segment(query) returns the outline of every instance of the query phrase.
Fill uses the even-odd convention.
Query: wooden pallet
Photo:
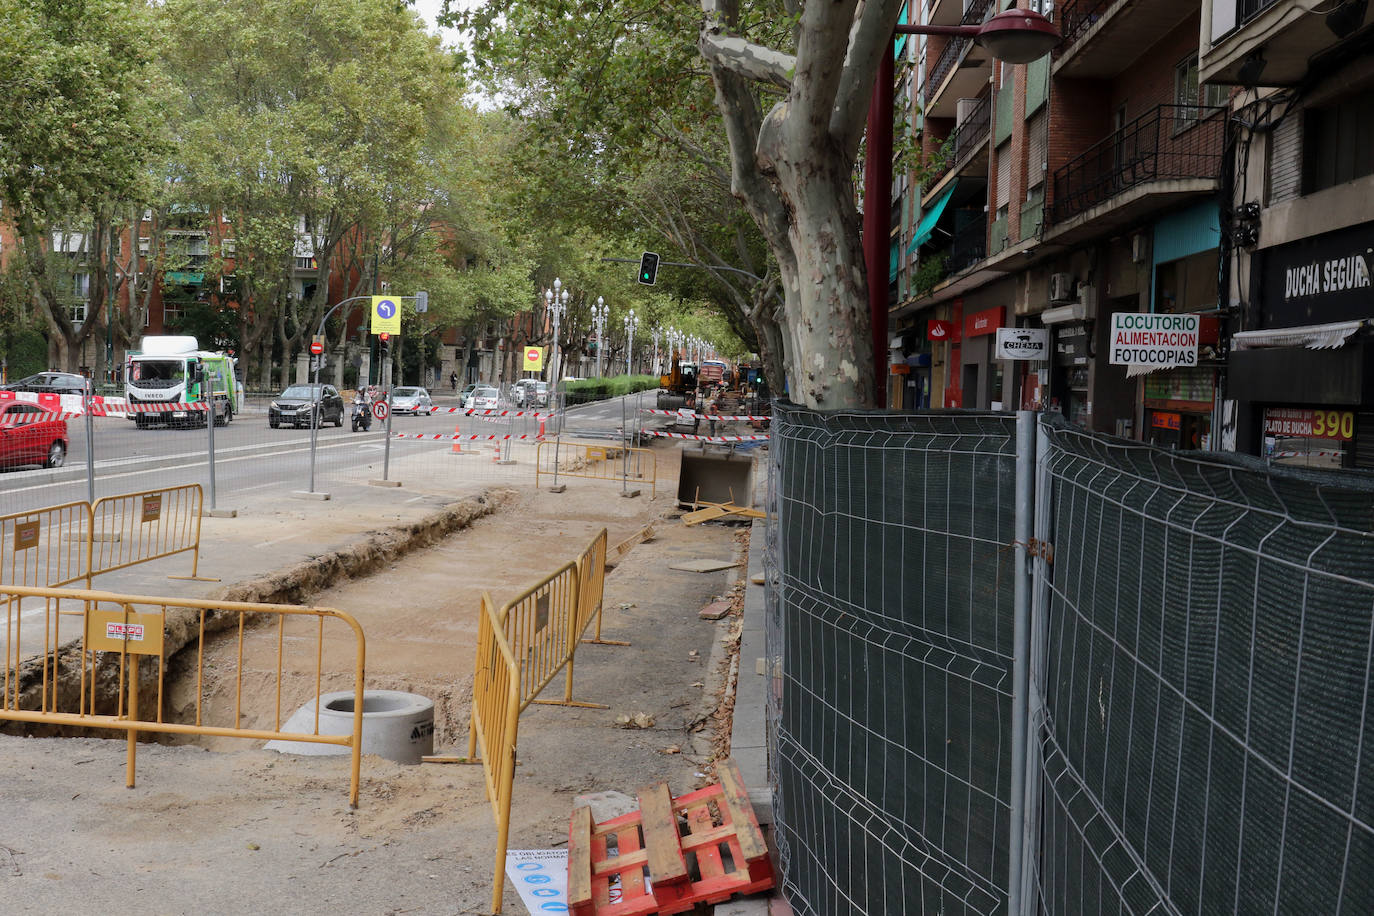
[[[737,894],[752,894],[774,887],[775,877],[758,824],[734,760],[727,759],[718,766],[721,782],[677,798],[671,798],[666,783],[659,783],[639,791],[641,809],[593,826],[589,807],[574,809],[571,820],[569,850],[569,905],[574,916],[640,916],[683,913],[702,903],[718,904]]]

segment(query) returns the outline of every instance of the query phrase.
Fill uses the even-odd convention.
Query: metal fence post
[[[84,421],[87,445],[87,469],[88,503],[94,504],[95,500],[94,442],[93,435],[94,430],[92,414],[91,380],[87,380],[83,393],[83,401]]]
[[[1026,909],[1022,896],[1023,847],[1025,836],[1025,792],[1027,765],[1028,707],[1030,636],[1030,546],[1034,513],[1033,480],[1035,469],[1035,414],[1030,411],[1018,411],[1016,421],[1016,449],[1014,543],[1014,607],[1010,813],[1008,896],[1008,916],[1022,916]]]
[[[207,419],[208,453],[208,473],[210,500],[210,508],[212,513],[216,507],[215,445],[215,435],[214,431],[216,423],[214,395],[211,391],[210,408]]]

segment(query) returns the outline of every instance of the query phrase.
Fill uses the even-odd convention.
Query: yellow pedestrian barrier
[[[107,729],[127,733],[127,786],[134,787],[137,739],[140,732],[287,741],[338,745],[351,751],[350,805],[358,805],[362,719],[364,704],[365,638],[355,618],[335,609],[240,602],[220,602],[120,594],[100,591],[0,585],[0,613],[4,618],[5,654],[0,690],[0,719],[56,726]],[[282,732],[284,690],[294,685],[296,695],[321,696],[326,674],[332,679],[343,672],[325,671],[326,634],[337,644],[336,631],[344,638],[352,631],[351,657],[355,698],[352,733],[345,735],[320,735],[318,708],[311,733]],[[275,710],[244,709],[246,625],[252,617],[276,617],[274,640]],[[208,704],[214,684],[207,684],[206,636],[236,630],[236,663],[232,669],[233,710],[213,708]],[[169,659],[182,645],[168,645],[167,632],[181,633],[181,643],[197,642],[178,657],[194,664],[195,695],[189,722],[168,720],[171,685],[165,683]],[[244,727],[245,718],[272,722],[272,726]],[[287,639],[287,620],[302,619]],[[150,704],[143,693],[154,687]],[[154,663],[151,671],[142,666],[144,660]]]
[[[0,516],[0,582],[26,586],[58,587],[81,581],[90,586],[90,551],[91,509],[88,503],[81,501],[54,506],[43,509]]]
[[[193,554],[191,575],[170,577],[215,581],[198,576],[198,569],[203,492],[198,483],[106,497],[98,500],[91,506],[92,520],[91,574],[95,575],[186,552]]]
[[[572,701],[573,660],[582,633],[595,614],[599,638],[608,532],[603,528],[575,560],[565,564],[496,610],[489,594],[482,594],[467,757],[430,757],[434,762],[482,764],[487,791],[493,807],[498,836],[493,884],[492,913],[501,913],[512,798],[519,714],[533,701],[604,709],[603,705]],[[563,701],[541,701],[534,699],[565,664],[568,672]]]
[[[476,762],[479,751],[488,798],[491,802],[498,833],[493,886],[492,913],[501,913],[504,882],[504,865],[508,846],[520,703],[520,668],[502,629],[498,614],[489,595],[485,593],[481,597],[477,657],[474,675],[473,700],[467,762]]]
[[[540,441],[537,446],[535,466],[536,486],[540,485],[541,477],[552,476],[611,481],[625,481],[641,484],[647,482],[651,485],[651,495],[656,496],[656,454],[650,449],[612,445],[594,445],[579,443]]]

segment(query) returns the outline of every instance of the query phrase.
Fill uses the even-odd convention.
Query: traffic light
[[[389,346],[390,334],[387,332],[381,332],[378,336],[378,353],[380,359],[386,359],[389,355]]]
[[[639,283],[647,285],[654,285],[660,260],[659,254],[645,251],[642,255],[638,278]]]

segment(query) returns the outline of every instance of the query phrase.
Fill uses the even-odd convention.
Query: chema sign
[[[1050,349],[1048,329],[1016,328],[997,328],[996,333],[995,357],[999,359],[1022,360],[1049,360]]]

